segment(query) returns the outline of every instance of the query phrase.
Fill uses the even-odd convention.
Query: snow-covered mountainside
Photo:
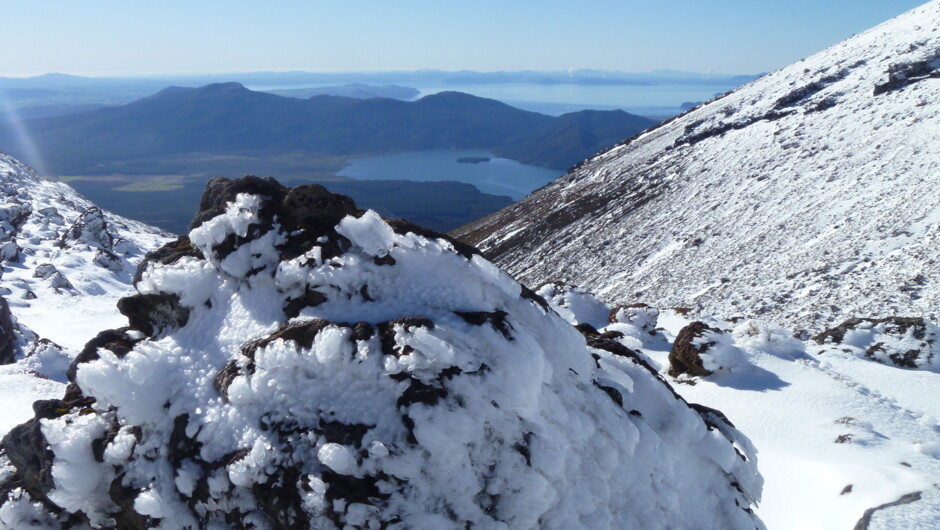
[[[601,326],[597,334],[607,336],[639,353],[686,399],[720,409],[757,447],[765,488],[757,513],[770,529],[852,530],[940,528],[940,408],[936,390],[940,385],[940,368],[932,363],[937,327],[920,319],[850,320],[805,342],[792,337],[792,332],[761,321],[748,320],[735,323],[713,319],[694,323],[684,311],[660,310],[646,306],[619,307],[609,313],[612,323]],[[600,307],[588,294],[555,284],[549,290],[555,295],[547,298],[556,310],[581,326],[597,324]]]
[[[0,364],[0,398],[4,407],[0,417],[0,433],[28,418],[32,400],[62,393],[65,370],[71,360],[102,326],[117,326],[124,320],[114,305],[118,299],[132,291],[131,281],[137,264],[147,252],[170,239],[158,229],[102,211],[65,184],[42,180],[30,169],[10,157],[0,154],[0,296]]]
[[[533,293],[466,246],[402,221],[386,221],[313,184],[286,189],[269,178],[210,181],[193,232],[150,255],[139,270],[136,295],[119,302],[129,326],[103,332],[84,349],[68,372],[71,383],[63,399],[37,402],[35,418],[11,431],[3,440],[0,521],[8,527],[78,525],[130,528],[335,528],[762,528],[752,510],[762,491],[753,446],[718,411],[685,403],[640,355],[609,336],[583,335]]]
[[[582,163],[556,182],[515,205],[455,232],[521,281],[532,285],[557,280],[579,285],[611,303],[644,302],[661,307],[690,306],[721,317],[760,315],[763,319],[817,331],[851,316],[925,315],[936,321],[940,302],[940,269],[936,265],[940,234],[940,90],[940,2],[933,1],[840,44],[744,86]]]

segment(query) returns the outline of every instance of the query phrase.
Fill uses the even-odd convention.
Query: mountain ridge
[[[87,112],[23,121],[23,127],[45,155],[43,161],[51,173],[68,174],[101,174],[109,160],[156,157],[189,152],[270,152],[271,156],[289,151],[337,155],[440,149],[487,149],[499,155],[510,152],[519,162],[563,169],[626,136],[653,125],[655,121],[619,111],[599,111],[586,115],[595,119],[577,120],[578,112],[558,118],[518,109],[497,101],[456,92],[445,92],[429,95],[412,102],[384,98],[360,99],[324,95],[302,100],[249,90],[239,83],[214,83],[196,89],[169,87],[153,95],[122,106],[103,108]],[[30,154],[21,141],[21,131],[8,128],[0,139],[12,154]],[[547,152],[526,147],[554,137],[558,148]],[[566,136],[583,134],[591,141],[563,145]],[[601,125],[596,116],[605,116]]]
[[[534,284],[559,279],[593,291],[610,303],[644,302],[663,307],[692,305],[717,316],[758,315],[785,325],[820,329],[857,313],[876,316],[919,312],[935,318],[940,294],[940,278],[929,265],[929,249],[937,237],[940,200],[922,189],[938,173],[936,79],[940,42],[934,29],[940,21],[940,4],[934,1],[815,55],[766,76],[640,134],[574,167],[569,174],[509,208],[454,232],[521,279]]]

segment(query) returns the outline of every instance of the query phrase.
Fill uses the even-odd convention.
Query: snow
[[[755,317],[784,326],[820,331],[850,317],[913,315],[940,320],[940,272],[933,262],[940,239],[940,195],[933,192],[940,170],[940,82],[936,57],[940,57],[940,3],[934,1],[758,80],[648,131],[635,140],[586,161],[556,182],[496,214],[458,230],[458,237],[479,247],[492,260],[525,283],[563,282],[593,292],[612,306],[643,302],[658,307],[689,306],[722,318]],[[889,72],[921,64],[927,73],[910,76],[918,81],[875,95],[875,88],[887,80]]]
[[[98,229],[106,228],[114,240],[104,243],[96,239],[98,234],[89,235],[80,231],[78,241],[67,238],[63,247],[63,237],[84,213],[96,207],[65,184],[40,179],[28,168],[11,158],[0,154],[0,209],[7,212],[19,209],[30,213],[17,229],[5,221],[3,231],[21,250],[18,260],[3,260],[0,287],[19,323],[76,354],[99,330],[122,325],[125,319],[114,310],[117,299],[132,292],[131,280],[137,264],[147,252],[169,240],[168,235],[155,228],[105,212],[96,218]],[[118,254],[119,269],[115,271],[93,264],[101,248]],[[56,271],[72,288],[56,287],[55,279],[40,271]]]
[[[61,396],[64,390],[64,384],[48,379],[38,377],[20,365],[0,366],[0,395],[3,405],[0,409],[0,433],[4,434],[15,426],[28,420],[33,416],[32,403],[39,399],[47,399]]]
[[[598,328],[607,324],[609,310],[606,306],[591,295],[587,293],[563,284],[548,283],[535,290],[537,294],[547,300],[565,320],[574,325],[584,322]]]
[[[193,231],[190,238],[208,259],[185,257],[169,264],[151,263],[137,287],[144,293],[177,296],[190,313],[183,326],[142,339],[121,355],[99,347],[98,358],[78,365],[76,380],[84,395],[95,397],[96,403],[41,423],[54,454],[52,499],[69,511],[82,510],[94,525],[110,526],[116,514],[107,486],[118,477],[133,497],[134,512],[160,518],[163,528],[225,524],[224,514],[235,511],[262,527],[295,525],[430,528],[625,528],[687,527],[752,528],[763,525],[744,509],[759,501],[762,482],[752,444],[734,428],[712,419],[709,425],[658,378],[629,357],[587,346],[584,337],[559,315],[525,296],[519,283],[481,257],[458,255],[448,241],[396,232],[373,212],[344,218],[319,241],[324,245],[337,236],[348,241],[338,256],[310,250],[288,260],[278,250],[292,237],[263,214],[266,197],[240,193],[224,212]],[[315,289],[326,295],[288,321],[283,311],[287,300]],[[5,521],[33,509],[26,498],[6,503]],[[90,444],[116,425],[117,433],[104,438],[102,463],[95,460]],[[271,504],[264,497],[277,482],[298,495],[280,493],[283,503]],[[575,307],[603,307],[583,296],[571,298]],[[219,244],[237,233],[233,249]]]
[[[770,529],[852,529],[867,509],[894,501],[908,493],[921,492],[922,500],[875,513],[870,528],[932,528],[940,524],[940,492],[933,486],[940,481],[940,431],[936,390],[940,375],[931,369],[912,370],[878,362],[856,353],[793,338],[790,332],[766,322],[749,320],[736,324],[699,315],[695,317],[727,332],[713,335],[721,338],[714,346],[722,357],[732,350],[746,359],[733,370],[721,370],[708,377],[668,377],[668,346],[646,344],[642,351],[685,399],[721,410],[758,447],[760,470],[765,479],[764,493],[757,513]],[[658,323],[670,342],[691,320],[673,309],[660,311]],[[621,322],[600,329],[622,331],[630,325]],[[629,333],[621,342],[636,348]]]
[[[42,180],[31,169],[0,153],[0,236],[4,248],[0,292],[9,304],[17,329],[16,364],[0,367],[0,434],[32,417],[32,401],[62,396],[64,390],[65,372],[72,359],[97,332],[107,327],[119,327],[127,320],[115,310],[116,300],[132,292],[131,280],[136,265],[146,252],[168,240],[168,236],[155,228],[101,211],[65,184]],[[111,268],[94,264],[103,249],[112,252]],[[73,239],[69,233],[73,226],[80,226]],[[78,222],[84,217],[91,221],[86,226]]]

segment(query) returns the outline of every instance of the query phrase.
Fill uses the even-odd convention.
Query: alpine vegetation
[[[136,293],[118,302],[128,325],[102,332],[81,351],[68,371],[69,384],[63,398],[36,402],[34,418],[10,431],[3,440],[0,520],[6,527],[187,528],[763,528],[753,511],[763,489],[752,444],[715,410],[687,404],[640,354],[608,336],[579,332],[540,298],[466,245],[400,220],[387,220],[313,184],[286,189],[272,179],[211,180],[190,233],[150,254],[136,272]],[[650,332],[625,318],[619,327],[638,336]]]

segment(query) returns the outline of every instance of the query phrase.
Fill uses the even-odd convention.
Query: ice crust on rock
[[[148,326],[146,309],[132,326],[100,334],[78,358],[64,399],[37,406],[37,417],[8,435],[3,444],[13,469],[0,484],[0,521],[78,521],[96,527],[207,527],[568,528],[763,527],[752,511],[763,487],[752,444],[727,422],[682,400],[640,356],[605,337],[585,337],[540,299],[485,259],[433,233],[387,221],[311,184],[289,190],[268,179],[211,182],[187,246],[178,240],[141,266],[136,297],[159,296],[177,301],[172,325]],[[51,460],[51,484],[23,481],[37,471],[23,453],[26,433]]]

